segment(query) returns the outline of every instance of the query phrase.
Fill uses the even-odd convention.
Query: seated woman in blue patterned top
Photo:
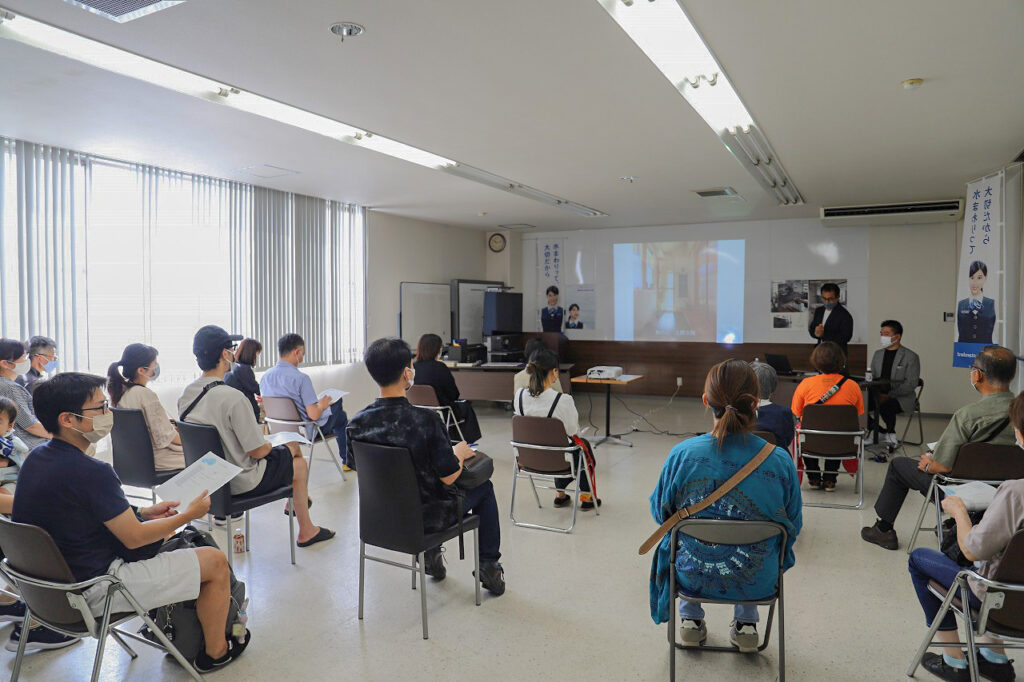
[[[650,500],[652,516],[659,525],[678,510],[702,501],[751,460],[767,442],[750,433],[755,427],[759,390],[757,379],[749,364],[740,360],[728,360],[712,367],[707,377],[702,400],[714,413],[713,431],[677,444],[669,455]],[[689,596],[736,601],[761,599],[773,594],[778,576],[778,536],[754,545],[711,545],[680,535],[675,567],[669,567],[670,535],[666,535],[659,545],[651,570],[650,601],[652,618],[659,624],[670,618],[669,570],[676,569],[678,589]],[[802,526],[802,504],[796,470],[790,455],[778,446],[758,468],[723,497],[694,517],[775,521],[784,525],[789,532],[784,565],[786,570],[795,563],[792,547]],[[729,640],[742,651],[757,651],[757,606],[736,605]],[[682,601],[679,608],[682,621],[681,639],[684,646],[699,646],[708,637],[701,604]]]

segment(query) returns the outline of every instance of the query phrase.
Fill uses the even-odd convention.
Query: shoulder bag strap
[[[843,376],[837,383],[832,386],[821,396],[817,402],[817,404],[824,404],[839,391],[842,386],[849,377]]]
[[[205,386],[199,395],[179,416],[178,421],[185,421],[187,417],[207,393],[216,386],[225,385],[223,381],[215,381]]]
[[[1003,420],[999,422],[996,426],[995,430],[988,436],[979,442],[990,442],[997,436],[1004,431],[1011,421],[1008,417]]]
[[[557,405],[563,394],[561,393],[557,393],[554,399],[547,415],[547,418],[551,418],[553,415]]]
[[[525,416],[525,412],[523,404],[523,395],[526,389],[519,389],[518,399],[519,407],[519,412],[520,416]]]
[[[753,458],[731,477],[708,496],[702,500],[678,511],[667,519],[639,548],[639,555],[645,554],[653,547],[658,544],[665,535],[669,533],[675,524],[702,511],[728,493],[760,466],[774,450],[776,446],[767,442]]]

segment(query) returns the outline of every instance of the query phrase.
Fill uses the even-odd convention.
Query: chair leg
[[[122,637],[119,631],[115,628],[111,628],[110,633],[111,637],[129,654],[133,661],[139,656]]]
[[[112,594],[108,591],[107,597],[105,603],[101,624],[97,634],[97,645],[91,679],[91,682],[97,682],[102,664],[102,660],[109,627],[112,605]],[[28,633],[23,633],[23,637]]]
[[[422,551],[419,555],[419,569],[420,587],[421,611],[423,630],[423,639],[428,639],[428,621],[426,601],[426,593],[425,588],[426,580],[424,554]]]
[[[325,436],[319,426],[316,426],[317,432],[319,437],[323,442],[329,456],[335,464],[343,481],[347,481],[347,477],[345,475],[340,455],[340,446],[337,442],[337,437],[335,437],[335,443],[337,450],[337,452],[331,449],[330,444]]]
[[[670,601],[670,610],[667,627],[670,663],[670,682],[674,682],[676,678],[676,668],[675,623],[677,617],[676,602],[675,560],[675,552],[671,550],[670,554],[669,573],[670,589],[669,593]]]
[[[475,591],[475,602],[478,607],[481,603],[481,588],[480,573],[479,550],[479,528],[473,528],[473,543],[474,565]]]
[[[246,511],[244,514],[244,519],[245,551],[248,552],[250,551],[250,512]]]
[[[289,533],[290,555],[292,565],[296,565],[296,548],[295,525],[295,514],[293,498],[289,498],[288,504],[290,512],[288,516],[289,520]]]
[[[586,467],[586,464],[581,462],[583,465],[583,472],[588,480],[591,493],[590,492],[594,505],[594,510],[596,515],[600,515],[600,509],[597,503],[597,496],[595,492],[596,488],[593,478],[591,475],[589,468]]]
[[[779,593],[777,601],[778,607],[778,634],[779,676],[779,682],[785,682],[785,643],[784,624],[785,620],[784,605],[784,598],[783,575],[779,575]]]
[[[979,682],[978,662],[977,657],[978,653],[978,649],[975,637],[974,623],[969,604],[970,589],[965,577],[959,585],[961,602],[964,606],[963,611],[963,624],[966,634],[968,662],[971,682]],[[951,588],[951,592],[955,590]]]
[[[906,550],[908,554],[912,552],[914,548],[923,523],[928,506],[931,500],[933,487],[935,486],[934,477],[924,498],[914,529]]]
[[[529,476],[529,478],[535,499],[539,508],[543,508],[532,476]]]
[[[411,583],[411,589],[416,591],[417,565],[417,556],[412,554],[411,565],[412,570]],[[423,560],[421,557],[421,563]]]
[[[26,604],[25,614],[22,621],[21,633],[11,678],[11,682],[15,682],[19,679],[20,670],[24,655],[31,621],[31,611]]]
[[[358,609],[358,619],[362,621],[364,612],[364,595],[365,573],[365,543],[360,539],[360,552],[359,575],[359,586]]]
[[[940,496],[941,492],[938,485],[933,477],[931,488],[933,494],[932,499],[935,507],[936,519],[935,531],[937,543],[941,547],[943,538],[942,525],[942,509]]]
[[[942,621],[950,609],[950,606],[956,594],[955,584],[947,591],[947,595],[936,614],[929,628],[906,673],[907,677],[913,677],[925,653],[934,639],[936,633]]]
[[[514,509],[516,497],[517,483],[519,477],[517,464],[513,464],[514,469],[513,476],[513,485],[510,503],[510,518],[515,525]]]
[[[309,455],[309,459],[307,469],[307,479],[306,477],[307,486],[310,479],[311,471],[313,465],[313,461],[315,457],[315,449],[317,442],[315,438],[310,446]]]

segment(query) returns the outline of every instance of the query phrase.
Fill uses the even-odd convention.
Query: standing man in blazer
[[[915,397],[920,375],[920,360],[917,353],[901,345],[903,329],[901,323],[895,320],[884,320],[880,326],[880,343],[882,348],[874,352],[870,366],[874,378],[880,380],[888,380],[889,385],[887,389],[869,391],[869,410],[873,410],[877,400],[879,416],[885,425],[884,429],[886,442],[892,446],[898,445],[895,429],[896,414],[912,414],[915,407]],[[869,428],[873,428],[874,424],[869,424]]]
[[[853,335],[853,319],[850,313],[840,302],[840,288],[834,283],[828,282],[821,287],[820,294],[824,305],[816,309],[808,330],[810,335],[819,344],[825,341],[831,341],[837,343],[842,349],[844,353],[848,355],[847,345]]]

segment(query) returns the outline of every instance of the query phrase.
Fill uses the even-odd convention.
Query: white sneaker
[[[876,443],[874,431],[869,431],[863,442],[865,446],[870,446]]]
[[[894,447],[899,445],[900,441],[895,433],[886,433],[885,436],[886,444]]]
[[[737,622],[734,620],[731,625],[730,634],[730,642],[735,646],[743,653],[756,653],[759,642],[759,638],[755,624],[744,624],[737,627]]]
[[[681,635],[681,644],[686,647],[696,647],[701,645],[707,640],[707,630],[705,622],[701,620],[682,619],[680,637]]]

